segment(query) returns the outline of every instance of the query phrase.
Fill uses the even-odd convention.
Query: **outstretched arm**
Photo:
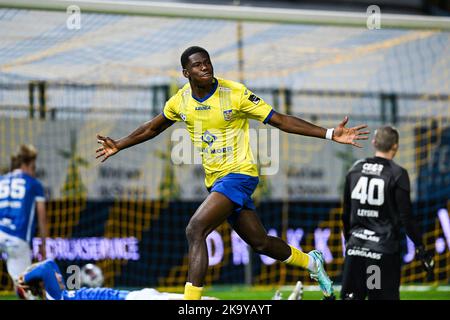
[[[100,160],[103,162],[110,157],[115,154],[122,150],[151,139],[155,137],[172,125],[174,122],[166,118],[163,114],[159,114],[158,116],[140,126],[130,134],[127,136],[117,140],[114,140],[109,137],[105,137],[98,134],[97,137],[98,143],[103,146],[96,150],[96,158],[104,157]]]
[[[325,139],[327,131],[327,129],[313,124],[294,116],[274,112],[268,123],[275,127],[276,127],[285,132],[308,136],[321,138]],[[353,145],[357,147],[363,147],[357,143],[356,140],[367,140],[368,138],[369,131],[360,131],[368,126],[366,125],[361,125],[350,128],[345,127],[348,121],[347,115],[342,122],[335,128],[332,136],[332,140],[340,143]]]

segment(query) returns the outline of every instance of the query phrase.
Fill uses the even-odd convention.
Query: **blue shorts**
[[[227,219],[230,224],[233,225],[242,209],[249,209],[255,211],[256,208],[251,197],[259,182],[259,178],[243,174],[235,173],[231,173],[215,181],[212,187],[207,190],[210,192],[218,192],[224,195],[234,203],[235,205],[233,212]]]

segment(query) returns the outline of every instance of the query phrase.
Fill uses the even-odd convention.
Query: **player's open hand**
[[[99,148],[96,151],[96,157],[97,159],[103,157],[100,162],[102,162],[106,161],[109,157],[119,152],[119,149],[116,142],[112,139],[108,137],[100,136],[102,135],[97,134],[97,142],[103,146]]]
[[[367,140],[368,138],[369,131],[360,131],[368,127],[365,125],[360,125],[355,127],[349,128],[345,127],[349,119],[346,115],[344,119],[334,130],[333,135],[333,140],[340,143],[345,144],[350,144],[357,147],[362,148],[362,146],[355,141],[358,140]]]

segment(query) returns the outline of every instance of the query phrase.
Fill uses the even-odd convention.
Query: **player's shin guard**
[[[284,262],[289,265],[297,266],[306,269],[309,267],[310,258],[309,255],[290,245],[289,245],[291,249],[291,253],[290,257],[282,262]]]
[[[203,287],[197,287],[192,285],[192,283],[188,282],[185,284],[184,299],[185,300],[199,300],[201,299]]]

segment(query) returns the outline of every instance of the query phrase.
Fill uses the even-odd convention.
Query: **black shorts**
[[[401,271],[401,261],[400,254],[381,254],[380,260],[354,255],[349,255],[347,251],[344,263],[342,284],[341,295],[341,299],[348,299],[363,300],[367,298],[370,300],[399,300],[400,296],[399,292]],[[376,274],[379,274],[379,279],[376,279]]]

